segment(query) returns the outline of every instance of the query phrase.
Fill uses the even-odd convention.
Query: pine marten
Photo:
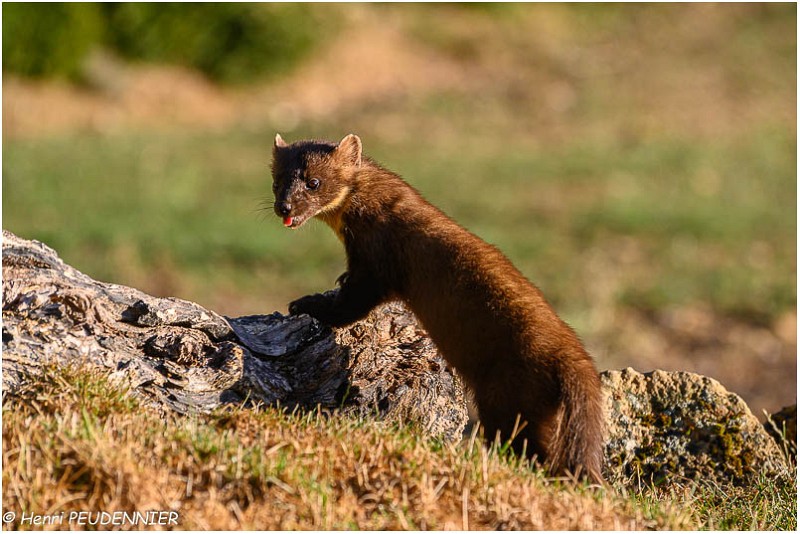
[[[552,474],[573,473],[600,483],[603,445],[603,417],[600,380],[592,360],[572,329],[558,317],[536,286],[530,283],[498,249],[467,231],[430,203],[397,175],[362,154],[362,141],[351,133],[337,144],[303,140],[288,145],[278,134],[275,138],[272,169],[275,212],[287,228],[298,228],[314,216],[328,224],[343,243],[347,253],[347,271],[339,278],[339,292],[301,297],[289,305],[290,314],[305,313],[331,326],[344,326],[362,318],[378,304],[395,299],[403,300],[418,318],[447,361],[457,370],[472,390],[487,439],[509,440],[515,429],[519,431],[511,445],[544,463]]]

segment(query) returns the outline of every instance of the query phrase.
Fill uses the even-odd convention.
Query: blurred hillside
[[[288,140],[312,137],[338,139],[350,131],[361,135],[367,153],[399,173],[467,228],[503,249],[585,339],[601,368],[691,370],[712,376],[745,398],[754,410],[778,408],[796,400],[796,8],[795,4],[563,5],[316,5],[203,4],[203,8],[149,4],[74,4],[51,11],[31,4],[3,4],[3,36],[3,226],[24,237],[44,240],[66,260],[94,277],[193,300],[226,314],[269,313],[302,294],[329,288],[345,266],[338,240],[321,224],[290,233],[270,211],[269,149],[276,130]]]

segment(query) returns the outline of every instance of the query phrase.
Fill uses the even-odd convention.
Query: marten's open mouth
[[[285,227],[293,229],[297,228],[302,225],[305,219],[295,216],[283,216],[283,223]]]

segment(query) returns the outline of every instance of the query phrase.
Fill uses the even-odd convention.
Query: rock
[[[786,477],[789,473],[788,466],[776,444],[740,397],[728,391],[714,379],[691,373],[655,371],[643,374],[629,368],[622,371],[607,371],[601,374],[609,416],[606,446],[606,475],[610,482],[629,484],[656,484],[687,478],[746,485],[759,475]]]
[[[381,416],[413,423],[433,435],[457,440],[468,420],[462,383],[448,368],[412,315],[398,303],[379,308],[364,320],[335,332],[307,316],[283,316],[279,314],[226,318],[189,301],[173,298],[156,298],[129,287],[98,282],[62,262],[54,251],[40,242],[24,240],[7,231],[3,231],[3,391],[12,394],[44,365],[89,365],[106,369],[111,379],[129,384],[133,393],[162,408],[181,412],[207,411],[224,404],[244,402],[327,408]]]

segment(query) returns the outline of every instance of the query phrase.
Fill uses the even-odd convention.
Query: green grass
[[[389,145],[366,133],[366,151],[402,175],[460,223],[501,248],[567,315],[593,306],[592,284],[613,283],[615,304],[656,309],[666,306],[706,302],[718,311],[766,322],[795,305],[795,139],[783,130],[767,130],[708,141],[667,137],[628,147],[617,143],[593,144],[577,141],[550,150],[506,140],[475,151],[462,149],[471,142],[465,137],[433,147],[410,140]],[[185,298],[213,300],[215,289],[243,294],[260,294],[266,303],[276,306],[292,296],[327,288],[344,268],[344,255],[336,238],[320,223],[293,233],[284,229],[271,211],[268,131],[233,130],[219,134],[178,133],[107,137],[89,136],[6,142],[3,162],[4,226],[24,237],[40,239],[57,249],[66,261],[100,279],[136,285],[153,292],[186,291]],[[621,268],[628,270],[626,280],[615,279]],[[620,257],[623,247],[632,258]]]
[[[211,291],[202,291],[202,286],[225,286],[239,292],[258,290],[268,296],[274,291],[283,296],[280,285],[301,286],[310,278],[321,286],[341,272],[325,264],[337,260],[335,243],[318,239],[321,248],[311,255],[292,241],[292,236],[279,225],[277,219],[259,211],[270,192],[268,177],[269,152],[257,136],[234,132],[223,136],[186,135],[126,136],[122,138],[80,137],[18,143],[7,151],[4,166],[5,227],[26,237],[40,239],[59,251],[65,261],[99,279],[121,283],[137,283],[157,293],[200,288],[197,294],[184,297],[208,298]]]
[[[621,301],[654,308],[705,301],[720,311],[769,316],[794,305],[795,176],[794,139],[777,132],[763,132],[756,140],[726,139],[707,143],[669,138],[634,147],[569,145],[555,152],[532,151],[524,147],[504,147],[485,157],[446,153],[441,161],[429,163],[419,154],[408,159],[426,166],[415,174],[412,164],[407,176],[469,228],[498,245],[557,302],[567,302],[579,309],[592,306],[580,293],[593,283],[592,278],[609,276],[608,272],[586,272],[587,263],[597,256],[613,256],[620,240],[632,242],[641,256],[631,268],[631,278],[618,289]]]
[[[758,530],[769,529],[791,531],[797,531],[797,488],[789,483],[777,483],[772,480],[761,478],[752,488],[744,489],[740,488],[698,487],[697,512],[700,519],[709,529],[732,530]]]
[[[430,90],[418,89],[414,72],[407,72],[409,94],[369,97],[281,132],[289,140],[305,137],[338,139],[351,130],[361,135],[367,153],[399,173],[463,225],[503,250],[579,330],[589,327],[587,316],[627,307],[651,310],[687,304],[709,306],[715,311],[766,325],[795,308],[796,302],[796,48],[795,5],[680,6],[652,5],[623,8],[612,6],[405,6],[382,5],[343,13],[341,32],[384,18],[441,64],[466,73],[466,83]],[[192,129],[122,131],[112,134],[67,133],[47,138],[4,136],[3,170],[4,228],[54,246],[66,261],[98,278],[133,285],[155,294],[183,296],[230,314],[273,311],[300,294],[327,289],[344,269],[343,251],[332,233],[320,223],[289,233],[272,214],[269,171],[271,141],[278,126],[267,120],[213,133]],[[365,73],[350,73],[364,85],[371,84]]]

